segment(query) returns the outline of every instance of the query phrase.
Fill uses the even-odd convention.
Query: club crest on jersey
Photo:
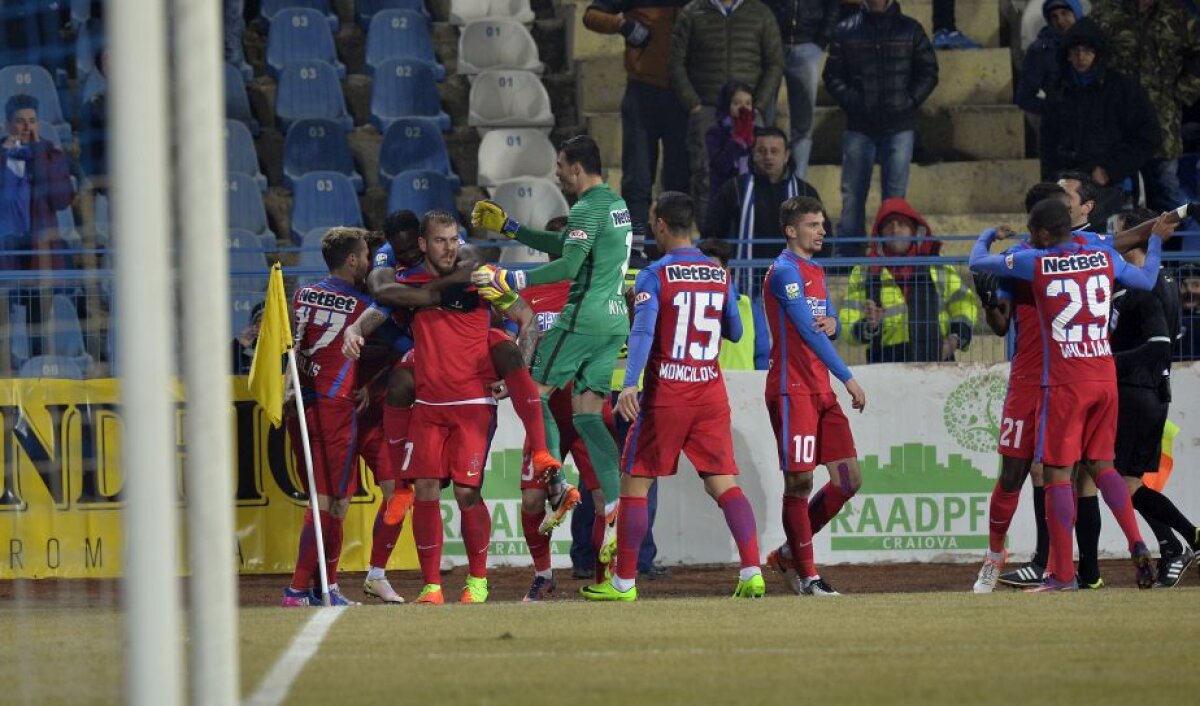
[[[568,232],[566,238],[572,240],[587,240],[588,236],[585,230],[580,229],[576,229]]]
[[[708,263],[696,263],[683,265],[670,265],[665,268],[668,282],[713,282],[723,284],[727,282],[728,276],[724,268]]]
[[[798,299],[801,295],[801,291],[799,283],[787,283],[785,286],[785,293],[788,299],[791,300]]]
[[[1005,265],[1009,270],[1014,269],[1015,263],[1015,257],[1012,253],[1005,256]]]
[[[636,296],[635,300],[635,304],[641,304],[647,302],[651,300],[652,296],[649,292],[639,292]]]
[[[1060,256],[1048,256],[1041,259],[1042,274],[1052,274],[1076,272],[1082,272],[1099,269],[1103,269],[1109,265],[1109,260],[1106,254],[1102,252],[1094,252]]]
[[[631,223],[631,218],[628,209],[621,209],[609,212],[614,227],[618,227],[629,226]]]

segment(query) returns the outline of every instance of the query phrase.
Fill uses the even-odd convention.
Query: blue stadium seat
[[[10,338],[9,349],[13,367],[17,368],[32,356],[32,343],[27,323],[28,315],[28,308],[27,301],[20,298],[15,298],[10,296],[7,303],[8,311],[8,334]]]
[[[383,10],[372,18],[368,33],[365,54],[366,73],[374,77],[377,68],[390,59],[416,59],[432,65],[434,71],[434,78],[439,81],[445,80],[445,68],[438,63],[434,49],[428,19],[419,13],[405,10]]]
[[[80,24],[75,44],[75,61],[76,77],[81,80],[88,76],[95,67],[96,54],[104,45],[104,35],[103,24],[99,18],[91,18]]]
[[[74,361],[84,372],[91,367],[91,356],[86,352],[81,324],[76,306],[69,297],[60,294],[54,296],[52,300],[48,334],[48,354],[70,361]]]
[[[51,126],[56,130],[61,142],[70,142],[72,132],[70,125],[65,119],[54,80],[50,73],[44,67],[33,65],[13,65],[0,68],[0,106],[4,105],[11,96],[21,94],[31,95],[37,99],[39,104],[38,117],[40,123]]]
[[[427,118],[411,117],[399,119],[392,123],[385,134],[379,157],[381,186],[388,188],[396,174],[408,170],[429,170],[445,174],[455,190],[461,185],[460,179],[453,173],[444,139],[436,123]]]
[[[266,290],[269,270],[265,255],[261,249],[255,244],[248,248],[239,248],[231,247],[228,254],[231,292],[256,294],[261,300]]]
[[[450,118],[441,106],[432,67],[420,61],[411,59],[394,59],[386,62],[377,69],[373,82],[371,101],[371,121],[384,135],[392,122],[403,117],[426,117],[434,119],[440,130],[444,132],[451,128]]]
[[[340,81],[336,70],[325,61],[309,61],[291,62],[280,71],[276,101],[276,117],[281,131],[285,132],[295,120],[309,118],[320,118],[338,121],[346,132],[353,128],[353,120],[347,111]]]
[[[236,337],[249,325],[254,307],[263,302],[265,295],[265,284],[264,289],[256,292],[230,291],[230,339]]]
[[[407,208],[418,214],[437,208],[456,213],[454,190],[447,178],[442,174],[435,171],[425,170],[409,170],[395,176],[389,190],[388,213]]]
[[[300,245],[301,251],[297,267],[308,271],[297,276],[297,287],[305,286],[318,281],[324,277],[328,269],[323,257],[321,249],[321,242],[327,228],[317,228],[305,232]]]
[[[268,185],[267,179],[261,172],[254,142],[249,130],[244,123],[233,120],[226,120],[225,138],[227,161],[227,170],[232,173],[246,174],[252,178],[262,192],[266,192]]]
[[[228,235],[228,247],[231,249],[238,249],[259,250],[264,252],[271,251],[276,249],[276,245],[273,234],[272,234],[269,242],[265,242],[260,234],[241,228],[230,228]]]
[[[229,173],[226,179],[229,228],[243,229],[255,234],[260,241],[270,232],[261,192],[252,178],[245,174]]]
[[[68,207],[60,210],[56,213],[58,233],[61,240],[65,243],[67,248],[72,249],[80,249],[83,245],[81,236],[76,227],[74,215],[69,205]]]
[[[356,4],[356,21],[364,31],[368,29],[374,15],[382,11],[391,9],[412,11],[422,15],[429,21],[429,13],[423,0],[358,0]]]
[[[306,173],[320,171],[336,171],[349,178],[356,192],[363,193],[365,186],[362,176],[356,172],[346,133],[338,123],[327,120],[312,119],[297,121],[288,129],[284,147],[283,164],[284,185],[289,189],[294,189],[296,181]]]
[[[95,200],[93,229],[96,247],[101,248],[108,248],[111,243],[111,224],[108,194],[98,193]]]
[[[266,58],[268,74],[277,79],[284,66],[290,63],[313,60],[324,61],[334,67],[340,79],[346,77],[346,67],[338,61],[333,36],[320,12],[310,8],[287,8],[279,12],[273,19],[269,33]]]
[[[81,380],[86,377],[85,368],[81,367],[81,359],[50,355],[33,357],[21,364],[17,375],[22,378],[48,378]]]
[[[339,18],[332,10],[329,0],[262,0],[260,7],[260,16],[269,29],[274,19],[278,13],[286,9],[297,8],[310,8],[316,10],[325,18],[329,25],[330,31],[336,33],[340,26]]]
[[[226,118],[245,124],[253,136],[258,136],[261,128],[259,123],[254,117],[251,109],[242,74],[238,68],[229,64],[225,64],[224,72],[225,102]]]
[[[291,216],[291,236],[294,242],[300,243],[304,234],[313,229],[340,226],[362,227],[363,222],[359,203],[353,186],[345,175],[337,172],[324,171],[305,174],[296,181],[293,190],[293,204]]]

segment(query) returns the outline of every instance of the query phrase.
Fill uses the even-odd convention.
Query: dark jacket
[[[1112,183],[1118,183],[1136,172],[1160,147],[1162,136],[1156,116],[1144,89],[1130,77],[1107,67],[1106,41],[1098,26],[1088,18],[1079,21],[1067,34],[1059,51],[1060,75],[1047,92],[1039,151],[1043,179],[1051,179],[1064,170],[1077,170],[1089,173],[1098,165],[1106,170]],[[1090,79],[1078,77],[1067,60],[1068,51],[1075,45],[1092,46],[1097,53]]]
[[[46,139],[27,145],[26,176],[28,188],[29,249],[42,251],[46,254],[15,256],[7,260],[6,265],[20,269],[62,269],[70,266],[69,258],[53,252],[67,247],[58,230],[57,212],[71,205],[75,193],[70,177],[70,167],[66,155]],[[5,168],[2,161],[4,157],[0,156],[0,168]]]
[[[709,171],[710,204],[716,200],[722,186],[731,178],[748,173],[751,167],[750,156],[751,146],[742,146],[733,138],[733,128],[734,118],[728,111],[736,83],[732,82],[723,86],[718,96],[715,107],[715,121],[706,134],[705,139],[708,157]],[[760,126],[761,122],[756,116],[755,126]]]
[[[744,196],[749,179],[754,178],[754,214],[752,238],[775,239],[783,238],[780,227],[779,207],[788,196],[788,179],[796,178],[796,195],[820,199],[820,195],[812,185],[802,179],[793,177],[794,167],[789,163],[780,182],[772,183],[766,176],[756,173],[737,177],[726,182],[715,199],[710,204],[704,231],[704,237],[728,239],[738,239]],[[773,259],[784,246],[778,242],[770,244],[753,243],[746,255],[752,259]]]
[[[869,13],[864,8],[836,25],[823,75],[826,88],[847,115],[847,130],[878,136],[916,128],[918,108],[932,93],[938,82],[938,67],[936,55],[924,30],[916,20],[902,14],[899,4],[893,1],[882,13]]]
[[[783,46],[810,43],[814,43],[823,48],[828,46],[837,22],[839,6],[839,0],[763,0],[775,15],[779,26]]]
[[[625,66],[629,78],[664,89],[670,87],[669,70],[670,45],[673,27],[677,16],[688,0],[593,0],[584,14],[583,23],[589,30],[603,34],[618,34],[625,20],[638,22],[650,30],[650,39],[645,46],[638,48],[626,43],[625,56]]]
[[[755,109],[764,115],[774,101],[783,75],[784,62],[778,24],[770,10],[759,0],[742,0],[728,16],[719,11],[710,0],[692,0],[677,17],[672,35],[670,63],[671,85],[685,109],[690,110],[699,105],[714,106],[721,87],[731,80],[742,81],[754,87]]]
[[[1058,54],[1063,37],[1052,27],[1048,25],[1040,30],[1035,40],[1028,48],[1023,59],[1016,94],[1016,104],[1027,112],[1039,115],[1043,112],[1045,100],[1044,93],[1058,77],[1060,67]],[[1077,21],[1086,15],[1078,0],[1060,0],[1054,3],[1045,3],[1042,12],[1044,17],[1049,21],[1049,11],[1065,3],[1075,14]]]
[[[1148,291],[1125,288],[1118,289],[1113,298],[1110,339],[1117,376],[1118,385],[1145,388],[1159,392],[1161,402],[1170,402],[1169,379],[1172,353],[1181,328],[1179,287],[1166,269],[1159,272],[1154,288]]]

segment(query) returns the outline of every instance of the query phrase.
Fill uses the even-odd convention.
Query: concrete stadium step
[[[1021,159],[1024,155],[1024,129],[1022,112],[1014,105],[960,106],[938,108],[922,111],[918,130],[927,158],[949,161],[969,161],[985,159]],[[845,124],[844,112],[834,107],[818,107],[814,117],[814,142],[811,164],[839,164],[841,159],[841,139]],[[601,146],[603,164],[617,164],[621,157],[622,132],[619,113],[598,113],[584,116],[589,132]],[[789,124],[784,115],[776,123],[786,131]]]
[[[620,35],[604,35],[588,30],[583,24],[583,15],[591,0],[564,0],[563,5],[564,18],[568,27],[568,41],[569,55],[574,59],[582,59],[621,55],[624,50],[624,41]],[[958,28],[967,35],[988,48],[999,48],[1001,44],[1001,26],[999,4],[994,0],[959,0],[956,4],[956,20]],[[904,13],[917,19],[932,39],[932,0],[906,0],[902,5]],[[948,52],[943,52],[938,54],[940,59]]]

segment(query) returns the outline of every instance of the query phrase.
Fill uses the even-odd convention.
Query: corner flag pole
[[[322,596],[322,603],[326,606],[330,606],[329,588],[318,497],[316,489],[311,447],[306,418],[294,348],[289,346],[287,352],[289,375],[295,392],[294,397],[297,410],[309,491],[309,497],[315,532],[315,539]]]

